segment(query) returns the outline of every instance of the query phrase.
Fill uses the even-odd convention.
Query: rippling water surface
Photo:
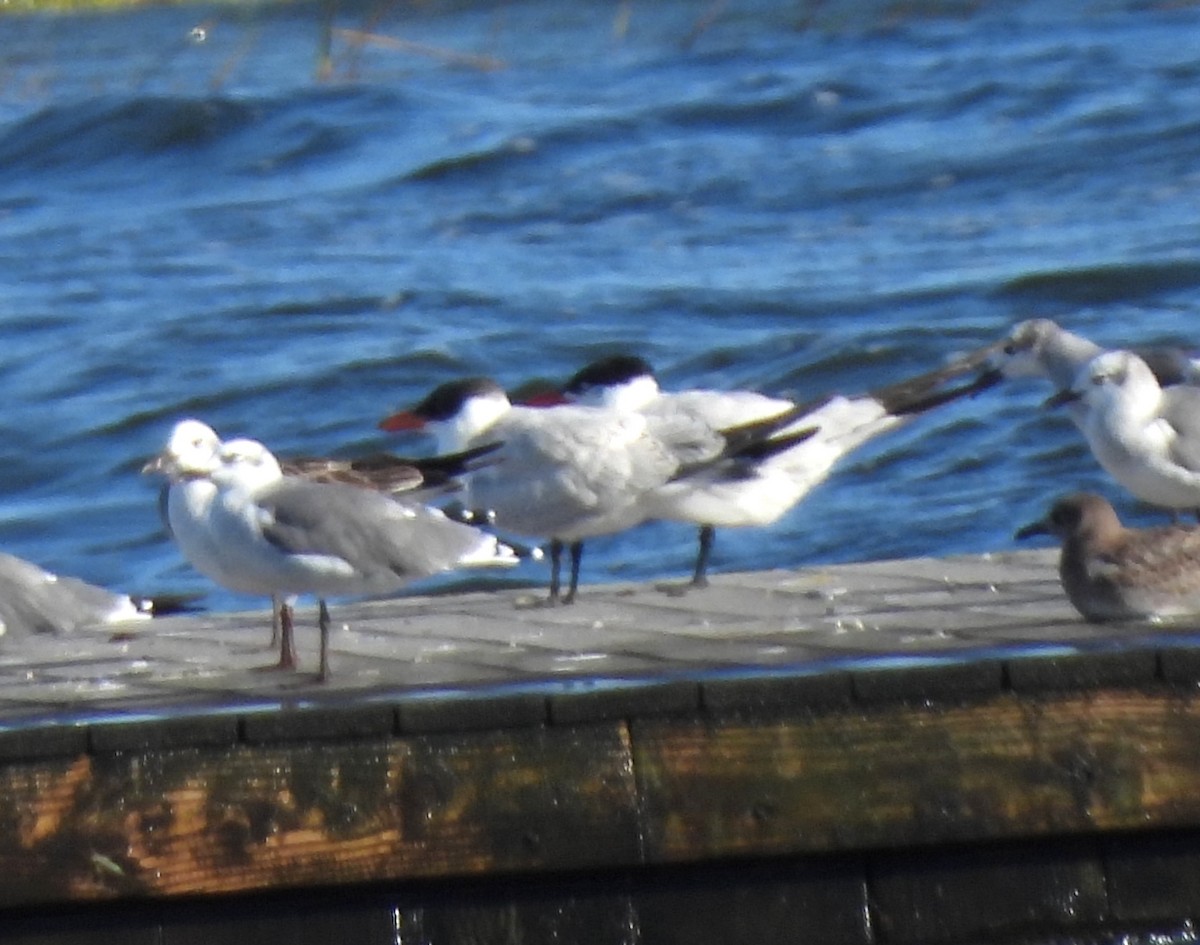
[[[487,373],[512,386],[533,376],[563,377],[599,353],[636,350],[657,364],[665,386],[746,386],[805,398],[886,383],[1001,335],[1018,318],[1045,315],[1106,343],[1200,339],[1200,19],[1184,5],[1108,2],[949,4],[914,17],[881,2],[715,4],[533,0],[477,5],[437,2],[343,7],[333,22],[330,67],[322,77],[320,8],[169,8],[111,15],[0,17],[0,426],[0,548],[113,588],[203,590],[214,609],[248,605],[192,572],[161,533],[152,485],[137,474],[178,417],[200,416],[224,434],[260,437],[279,453],[427,448],[424,441],[380,435],[375,421],[453,376]],[[1047,390],[1030,382],[946,408],[866,447],[774,529],[719,535],[714,568],[733,569],[1011,548],[1014,525],[1038,515],[1054,494],[1083,486],[1107,492],[1129,516],[1144,516],[1099,471],[1065,420],[1036,410]],[[659,524],[588,545],[585,581],[686,574],[695,547],[690,527]]]

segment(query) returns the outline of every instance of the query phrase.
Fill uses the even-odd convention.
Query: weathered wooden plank
[[[1159,921],[1200,915],[1200,830],[1192,829],[1147,834],[1131,844],[1128,835],[1114,835],[1104,839],[1105,864],[1111,911],[1118,920],[1131,923]]]
[[[692,945],[709,941],[732,945],[792,945],[796,943],[820,943],[824,945],[869,945],[873,940],[870,927],[865,862],[844,858],[816,857],[803,862],[782,858],[717,863],[659,870],[633,887],[632,900],[642,941],[648,945]]]
[[[1103,926],[1109,915],[1106,884],[1098,842],[1055,842],[1043,846],[995,844],[885,856],[872,865],[871,898],[875,929],[882,941],[899,945],[930,945],[978,940],[1009,941],[1032,937],[1045,940]]]
[[[804,855],[579,872],[526,872],[499,877],[461,877],[349,887],[298,888],[261,895],[138,899],[0,912],[0,939],[7,945],[82,945],[96,941],[150,945],[303,945],[343,941],[366,945],[418,942],[428,945],[560,945],[692,945],[715,942],[731,945],[817,942],[826,945],[993,942],[1158,940],[1151,934],[1178,929],[1181,935],[1158,935],[1162,940],[1189,941],[1187,917],[1196,915],[1196,833],[1125,832],[1104,838],[1048,837],[1040,840],[830,855]]]
[[[157,915],[160,932],[155,945],[274,945],[329,945],[334,942],[352,945],[395,945],[409,941],[406,930],[398,920],[398,910],[383,903],[369,904],[353,900],[344,906],[318,896],[314,903],[311,896],[306,899],[293,898],[265,903],[258,897],[250,901],[223,899],[220,909],[159,910]]]
[[[576,891],[546,882],[534,896],[513,891],[501,899],[474,890],[460,899],[440,901],[399,911],[400,941],[436,945],[575,945],[638,945],[652,940],[643,938],[628,896],[616,883],[606,891]]]
[[[1030,700],[1007,695],[969,705],[909,706],[755,720],[643,721],[633,723],[633,751],[643,803],[646,858],[650,862],[701,860],[715,856],[838,851],[883,847],[1200,823],[1200,697],[1162,689],[1155,691],[1103,691]]]
[[[823,945],[870,945],[865,861],[824,857],[801,862],[794,858],[725,862],[676,868],[626,869],[584,876],[538,876],[497,883],[457,884],[453,895],[431,895],[401,910],[402,940],[442,945],[517,943],[524,945],[694,945],[705,942],[733,945],[765,945],[819,942]]]
[[[359,740],[347,743],[291,743],[116,753],[47,762],[29,761],[0,769],[0,790],[7,802],[0,815],[0,905],[130,895],[175,895],[346,883],[394,878],[502,872],[519,869],[572,869],[633,862],[640,856],[636,802],[626,727],[617,723],[564,729],[531,728],[506,731]]]

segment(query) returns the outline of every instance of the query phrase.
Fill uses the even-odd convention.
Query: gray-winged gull
[[[1081,428],[1096,459],[1111,476],[1137,497],[1146,502],[1172,510],[1200,510],[1200,388],[1185,384],[1162,388],[1143,359],[1130,351],[1112,351],[1103,353],[1084,365],[1070,388],[1046,401],[1052,405],[1071,404],[1079,407]]]
[[[11,637],[32,633],[70,632],[85,627],[145,619],[155,614],[179,610],[184,602],[179,598],[140,598],[112,591],[74,577],[55,574],[12,554],[0,553],[0,634]]]
[[[168,503],[173,534],[182,551],[197,568],[232,591],[275,596],[310,594],[318,597],[321,633],[320,679],[327,678],[329,619],[325,599],[334,596],[374,596],[392,592],[413,580],[458,567],[515,565],[514,552],[490,534],[450,520],[440,512],[416,503],[401,502],[374,490],[340,482],[317,482],[284,474],[270,452],[254,440],[238,440],[223,444],[212,430],[197,420],[179,422],[152,467],[169,475],[173,482]],[[291,660],[286,650],[280,654],[283,666]]]

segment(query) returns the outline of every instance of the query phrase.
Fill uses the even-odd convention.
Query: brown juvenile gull
[[[1046,517],[1017,531],[1017,539],[1042,534],[1056,536],[1063,544],[1058,568],[1065,592],[1076,609],[1090,622],[1149,619],[1164,620],[1200,615],[1200,527],[1176,525],[1139,529],[1124,528],[1109,501],[1092,493],[1074,493],[1057,500]]]

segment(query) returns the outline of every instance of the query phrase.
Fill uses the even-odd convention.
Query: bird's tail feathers
[[[469,568],[513,567],[519,564],[523,557],[533,557],[532,552],[523,546],[516,546],[502,541],[493,535],[485,535],[478,545],[458,559],[456,563],[458,567]],[[520,554],[522,550],[526,551],[525,555]]]

